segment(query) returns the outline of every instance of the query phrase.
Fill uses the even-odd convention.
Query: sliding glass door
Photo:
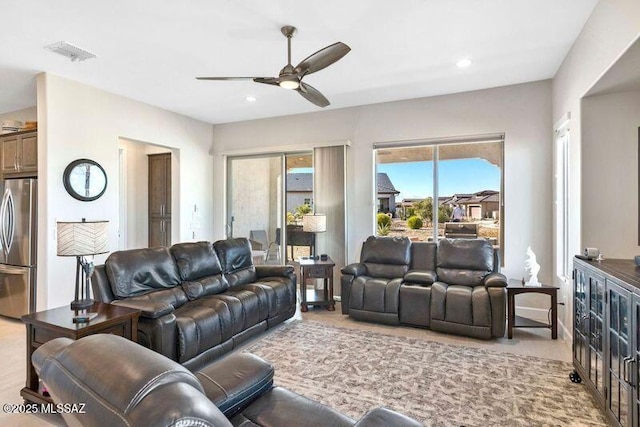
[[[303,153],[290,153],[285,156],[286,182],[285,190],[286,196],[285,204],[286,214],[286,262],[291,262],[303,256],[309,256],[313,254],[316,242],[315,233],[305,232],[302,225],[302,217],[306,214],[313,213],[315,208],[314,197],[314,181],[313,154],[309,152]]]
[[[313,194],[313,155],[309,152],[304,153],[274,154],[245,157],[229,157],[227,164],[227,220],[226,231],[227,237],[245,237],[250,239],[254,255],[254,263],[283,264],[304,256],[311,256],[315,243],[315,234],[302,231],[302,215],[313,212],[314,203]]]
[[[227,202],[227,218],[226,231],[227,237],[244,237],[251,240],[255,264],[269,263],[281,264],[282,257],[281,232],[283,221],[283,181],[283,169],[284,159],[283,155],[269,155],[250,157],[234,157],[228,159],[227,168],[227,183],[228,187]]]

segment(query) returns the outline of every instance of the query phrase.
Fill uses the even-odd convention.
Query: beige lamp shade
[[[303,232],[310,232],[317,233],[326,231],[326,214],[309,214],[303,216]]]
[[[108,221],[104,220],[102,221],[62,222],[57,222],[57,256],[82,256],[99,254],[108,252]]]

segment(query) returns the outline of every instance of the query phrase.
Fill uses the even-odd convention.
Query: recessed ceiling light
[[[246,96],[245,100],[252,103],[254,102],[258,99],[257,98],[253,96]]]
[[[462,59],[457,62],[456,65],[459,68],[465,68],[470,66],[472,62],[471,61],[470,59],[464,58],[466,59]]]

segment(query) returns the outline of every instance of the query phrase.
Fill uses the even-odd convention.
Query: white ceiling
[[[297,94],[278,87],[249,82],[217,82],[195,81],[194,76],[275,76],[286,63],[286,40],[278,29],[287,23],[299,28],[292,44],[294,65],[312,53],[339,40],[349,45],[353,50],[339,62],[304,79],[319,90],[333,103],[329,109],[472,90],[550,78],[554,75],[598,0],[295,0],[196,0],[184,1],[152,0],[32,0],[26,1],[0,0],[0,41],[0,114],[36,105],[35,74],[45,71],[211,123],[219,123],[316,111],[321,110]],[[96,54],[98,58],[75,63],[42,47],[63,40]],[[454,65],[460,58],[470,58],[474,64],[463,70]],[[258,98],[252,105],[244,99],[248,94]]]

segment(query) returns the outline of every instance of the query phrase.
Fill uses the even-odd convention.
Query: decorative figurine
[[[537,276],[540,269],[540,265],[537,262],[535,253],[532,250],[530,246],[526,250],[527,258],[525,262],[525,267],[530,276],[529,281],[525,284],[528,286],[541,286],[541,284],[538,280]]]

